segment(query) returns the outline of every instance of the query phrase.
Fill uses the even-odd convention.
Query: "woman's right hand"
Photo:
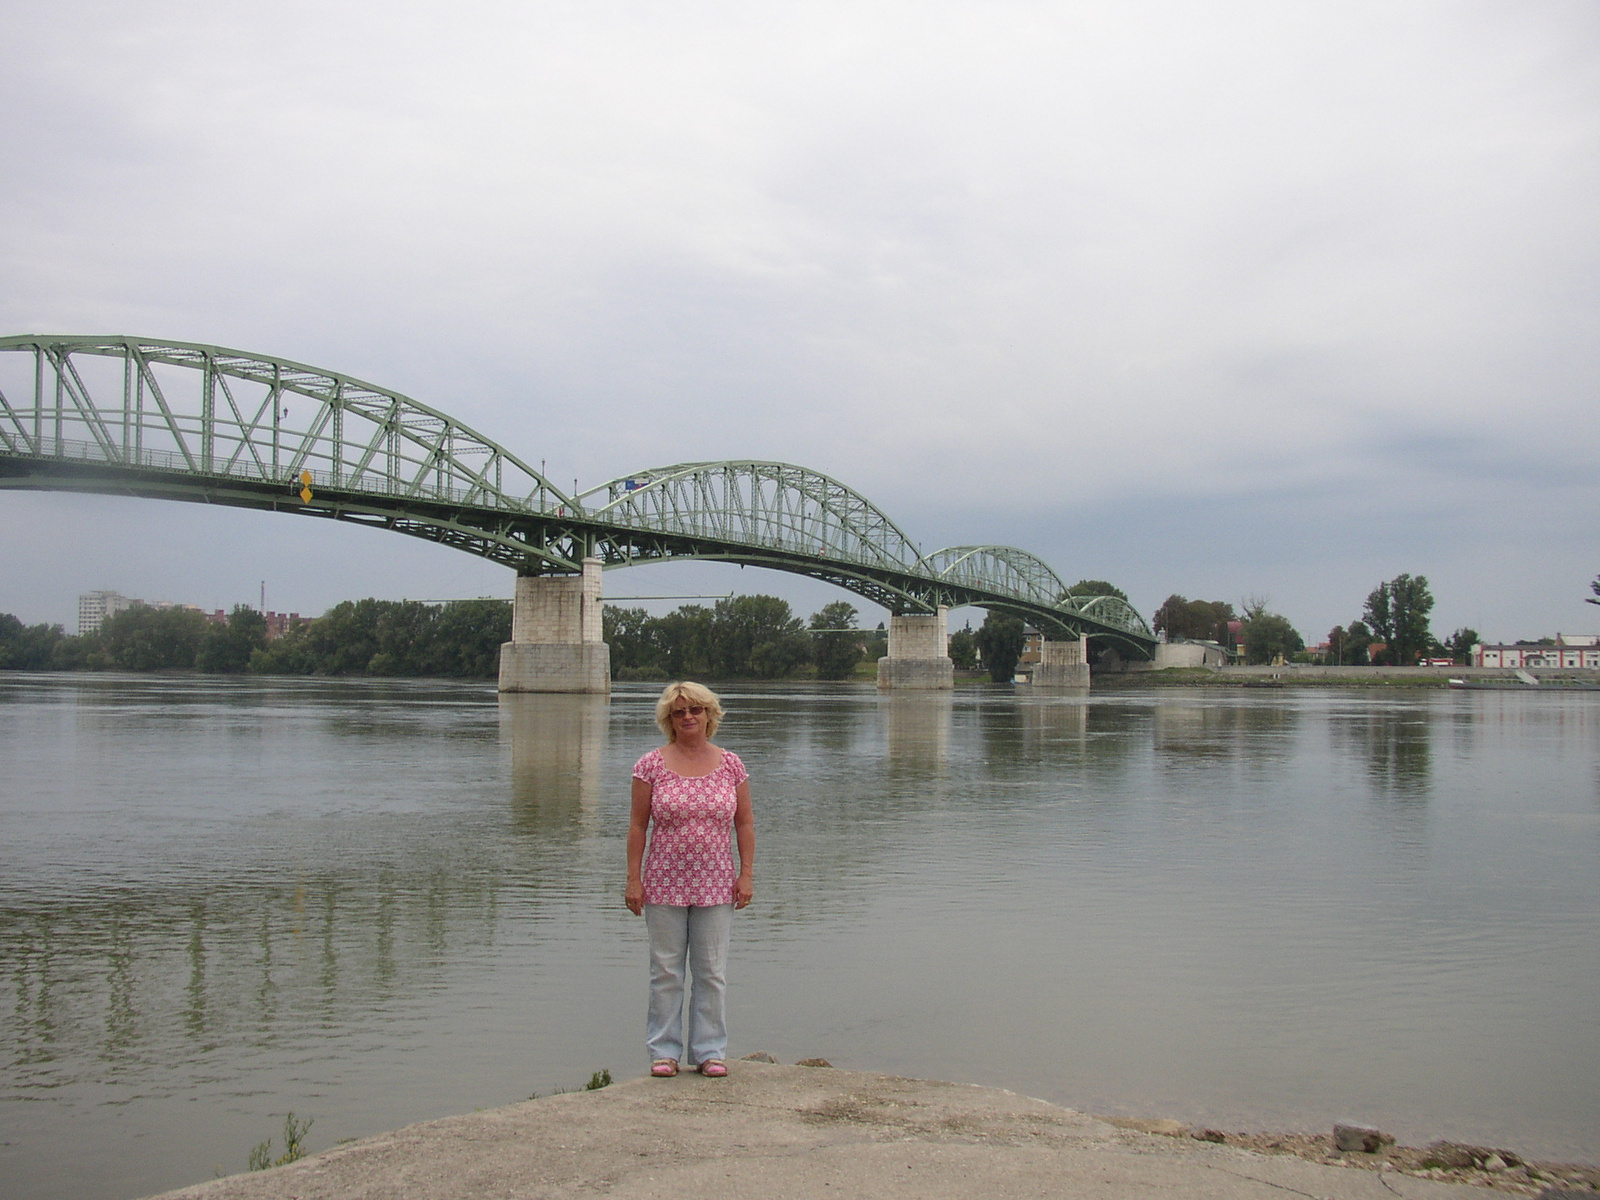
[[[644,901],[644,892],[641,880],[629,880],[626,885],[625,894],[625,903],[628,909],[635,915],[641,915]]]

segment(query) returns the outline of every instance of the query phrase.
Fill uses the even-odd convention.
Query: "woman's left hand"
[[[741,873],[737,878],[734,887],[734,906],[737,910],[747,906],[753,898],[753,878],[748,874]]]

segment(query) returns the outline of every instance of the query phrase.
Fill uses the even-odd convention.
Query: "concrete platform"
[[[1483,1188],[1249,1152],[1226,1146],[1124,1130],[1076,1112],[1001,1090],[829,1069],[736,1062],[724,1081],[684,1074],[673,1080],[641,1079],[418,1125],[341,1146],[282,1168],[219,1179],[165,1194],[186,1200],[462,1200],[599,1196],[644,1200],[812,1200],[843,1197],[1010,1200],[1016,1198],[1282,1200],[1287,1194],[1339,1200],[1424,1200],[1486,1196]]]
[[[610,690],[610,669],[609,646],[604,643],[554,644],[503,643],[501,647],[499,666],[498,689],[500,693],[543,693],[608,694]]]
[[[877,687],[881,690],[908,691],[948,691],[954,688],[954,669],[952,661],[947,657],[932,659],[916,659],[883,657],[877,661]]]

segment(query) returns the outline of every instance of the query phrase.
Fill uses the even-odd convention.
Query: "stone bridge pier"
[[[1090,688],[1090,669],[1087,657],[1087,638],[1071,641],[1046,641],[1042,644],[1040,661],[1035,665],[1032,675],[1032,682],[1035,687],[1058,689],[1064,688],[1085,689]]]
[[[944,690],[953,688],[953,664],[948,655],[947,609],[941,605],[933,614],[891,615],[888,628],[888,655],[878,661],[877,687],[881,690]]]
[[[602,640],[601,559],[585,557],[580,575],[550,576],[519,576],[516,581],[511,642],[501,644],[498,691],[606,694],[610,691],[609,647]]]

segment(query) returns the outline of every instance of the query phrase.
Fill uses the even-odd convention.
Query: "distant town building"
[[[101,590],[79,595],[78,636],[99,631],[106,619],[137,605],[143,605],[156,610],[183,609],[200,613],[209,624],[226,625],[228,613],[220,609],[207,612],[196,605],[159,601],[150,602],[124,596],[114,591]],[[269,642],[298,626],[310,622],[297,613],[269,612],[265,613],[266,627],[266,638]]]
[[[124,596],[114,590],[98,590],[78,596],[78,623],[77,634],[81,636],[98,631],[106,619],[128,609],[142,601]]]
[[[1043,646],[1046,639],[1044,633],[1031,625],[1025,625],[1024,638],[1024,646],[1018,661],[1018,667],[1030,667],[1042,661],[1043,653]]]
[[[1558,635],[1552,644],[1475,645],[1472,652],[1472,665],[1479,667],[1570,669],[1586,668],[1600,669],[1600,635]]]
[[[297,627],[309,623],[310,618],[303,618],[299,613],[282,613],[269,611],[265,614],[266,624],[266,639],[270,642]]]
[[[310,619],[302,617],[299,613],[283,613],[269,611],[264,614],[266,624],[265,635],[266,641],[271,642],[296,627],[309,623]],[[209,624],[226,625],[229,614],[224,610],[219,609],[205,615]]]

